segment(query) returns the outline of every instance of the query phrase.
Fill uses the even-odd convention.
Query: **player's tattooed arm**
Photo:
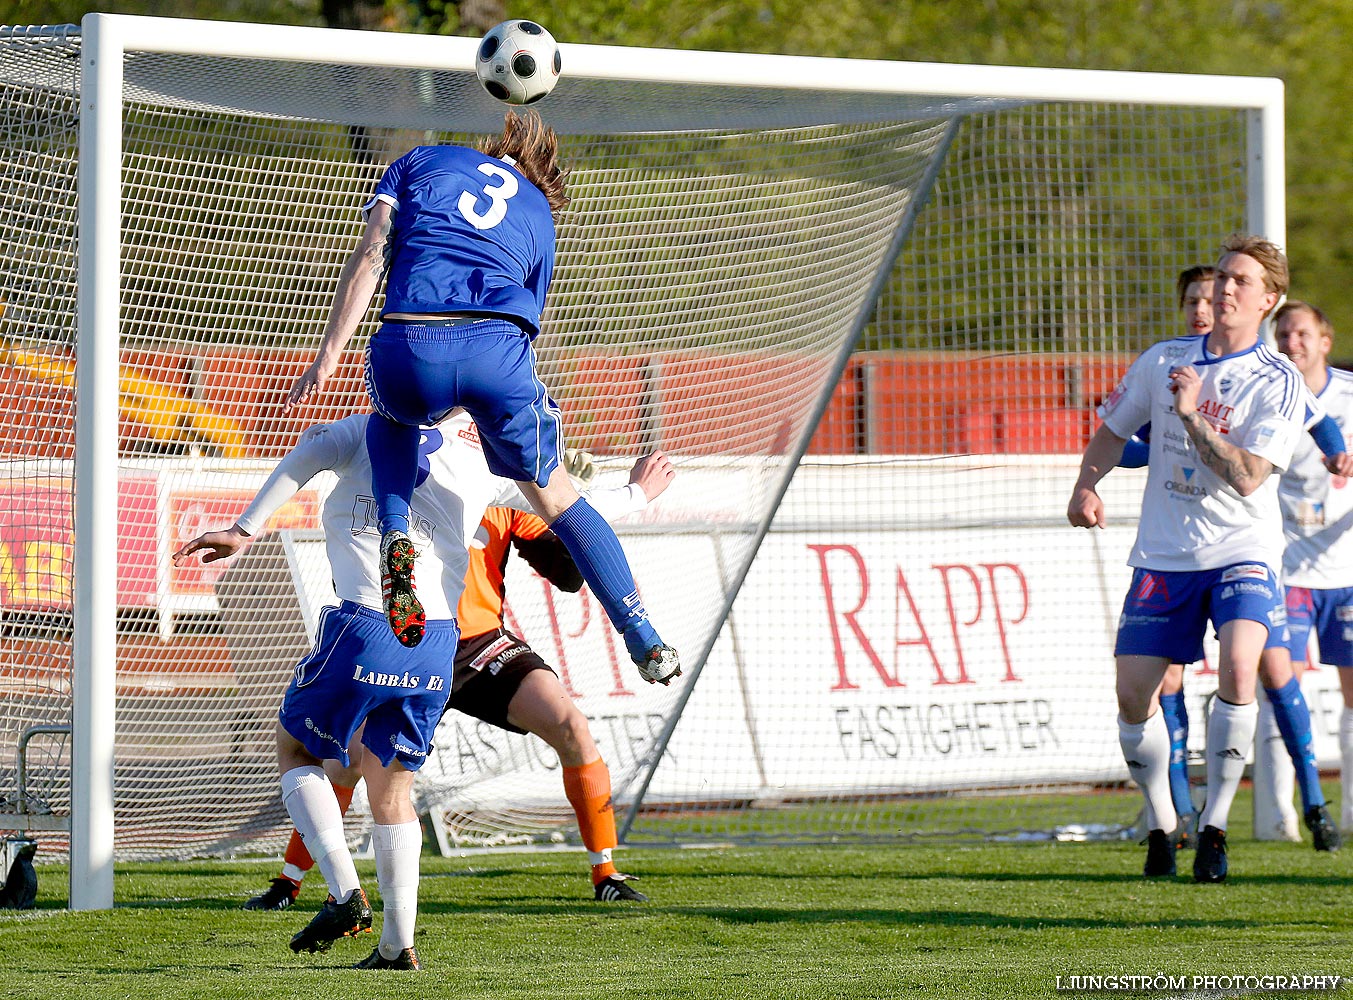
[[[1272,474],[1274,467],[1270,461],[1239,448],[1223,440],[1221,436],[1201,414],[1194,410],[1180,418],[1202,462],[1243,496],[1251,494]]]
[[[1272,473],[1274,468],[1271,462],[1226,442],[1198,410],[1197,404],[1201,388],[1201,378],[1192,366],[1183,366],[1170,371],[1170,391],[1175,394],[1174,408],[1197,452],[1201,462],[1243,496],[1251,495]]]
[[[381,220],[373,220],[372,232],[369,240],[364,241],[361,249],[372,275],[378,283],[384,277],[390,266],[393,247],[389,239],[392,228],[392,219],[386,214]]]

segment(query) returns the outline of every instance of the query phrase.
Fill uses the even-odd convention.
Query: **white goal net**
[[[568,444],[594,452],[611,483],[655,446],[675,458],[677,482],[642,518],[618,526],[649,608],[688,666],[673,690],[642,685],[590,597],[555,593],[516,562],[508,578],[510,621],[560,672],[603,749],[629,839],[893,837],[938,832],[1113,828],[1132,818],[1114,733],[1108,650],[1121,584],[1119,534],[1090,539],[1061,527],[1066,496],[1093,411],[1134,349],[1175,329],[1173,275],[1256,218],[1254,105],[1225,108],[1180,86],[1144,104],[1139,79],[1094,102],[1048,99],[1048,89],[938,93],[926,72],[857,73],[873,64],[564,47],[564,79],[540,108],[574,167],[550,305],[538,347],[544,377],[565,409]],[[73,722],[72,626],[79,628],[77,495],[88,486],[117,518],[115,622],[90,669],[115,673],[115,846],[120,859],[277,850],[287,830],[271,749],[275,709],[328,584],[312,535],[327,482],[312,482],[232,568],[173,568],[167,553],[203,528],[229,524],[305,425],[365,409],[359,340],[321,406],[283,419],[279,402],[317,343],[339,271],[360,232],[360,208],[387,163],[415,143],[467,142],[498,127],[503,113],[470,72],[474,39],[434,39],[106,17],[122,39],[117,309],[82,318],[117,344],[117,455],[96,485],[75,477],[77,357],[78,288],[101,266],[76,224],[85,36],[77,28],[0,31],[0,381],[0,691],[0,814],[70,812],[72,742],[50,729]],[[448,844],[486,844],[572,831],[556,761],[544,744],[449,715],[417,788]],[[1130,473],[1114,498],[1126,532],[1136,512]]]

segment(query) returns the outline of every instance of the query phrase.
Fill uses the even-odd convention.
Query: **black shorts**
[[[526,731],[509,723],[507,719],[509,704],[527,675],[536,670],[553,670],[527,643],[504,629],[460,641],[455,658],[452,691],[446,705],[446,711],[454,710],[479,719],[506,731],[520,734]]]

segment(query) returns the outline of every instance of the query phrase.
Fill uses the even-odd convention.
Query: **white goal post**
[[[902,63],[564,44],[562,81],[539,110],[575,159],[574,204],[560,226],[560,264],[540,346],[542,367],[573,421],[569,432],[616,474],[645,449],[661,445],[678,459],[678,483],[647,521],[620,527],[651,609],[682,649],[688,676],[675,692],[633,690],[589,605],[561,607],[539,589],[520,599],[521,614],[586,704],[591,685],[619,704],[612,777],[627,833],[646,797],[704,808],[713,800],[832,800],[831,774],[779,779],[755,718],[794,706],[761,701],[767,679],[744,669],[748,636],[789,634],[805,614],[798,594],[738,601],[774,521],[769,570],[807,551],[813,572],[864,569],[861,545],[932,547],[957,647],[965,611],[955,611],[949,563],[965,566],[980,600],[994,601],[1010,557],[944,554],[946,532],[961,550],[1002,517],[1029,533],[1009,542],[1021,552],[1055,546],[1069,460],[1042,461],[1015,447],[1017,420],[1040,419],[1035,405],[1007,406],[956,446],[942,441],[969,413],[936,410],[936,446],[902,450],[882,443],[886,352],[956,350],[969,359],[1010,353],[1006,342],[970,340],[983,294],[992,329],[1069,292],[1077,274],[1093,273],[1100,304],[1082,325],[1095,331],[1065,350],[1116,356],[1172,329],[1172,276],[1238,227],[1284,241],[1283,84],[1271,79]],[[17,727],[68,704],[71,908],[111,907],[114,857],[172,852],[167,839],[207,853],[273,844],[284,819],[266,801],[271,773],[255,707],[280,692],[276,673],[251,672],[220,649],[213,579],[176,580],[166,560],[183,525],[227,516],[307,423],[364,407],[355,361],[329,409],[286,422],[271,408],[317,340],[339,265],[355,240],[356,209],[388,158],[421,141],[458,141],[498,129],[504,108],[479,90],[472,67],[478,40],[93,14],[76,29],[5,29],[0,39],[0,85],[24,128],[0,137],[0,164],[30,210],[7,219],[14,259],[1,267],[4,365],[44,391],[75,391],[65,414],[75,447],[38,448],[23,406],[10,413],[1,445],[11,506],[31,508],[34,488],[71,497],[69,591],[1,602],[24,649],[58,640],[36,612],[69,609],[70,690],[1,721]],[[513,823],[512,799],[535,800],[558,780],[532,753],[455,729],[426,802],[461,795]],[[1048,174],[1079,193],[1021,213],[1027,242],[985,243],[1001,208],[957,209],[981,185],[1042,184],[1019,167],[985,167],[983,145],[955,146],[978,120],[1008,144],[1041,127]],[[218,758],[240,762],[239,794],[256,796],[224,832],[168,816],[174,770]],[[153,788],[124,842],[113,782],[127,740],[118,706],[151,704],[162,690],[191,693],[152,708],[129,789]],[[709,774],[675,774],[723,724],[751,733],[747,788],[708,787]],[[869,772],[841,792],[864,800],[986,784],[966,772],[902,778]],[[1093,625],[1087,658],[1104,659],[1105,577],[1121,560],[1109,544],[1068,613]],[[870,648],[863,590],[836,609],[838,690]],[[78,231],[44,249],[42,199],[56,197],[53,163],[78,180]],[[1058,137],[1090,142],[1100,121],[1109,137],[1094,163],[1142,162],[1079,184],[1080,159],[1055,160]],[[847,449],[806,460],[848,381]],[[894,632],[892,664],[874,664],[885,686],[901,688],[899,652],[915,638]],[[939,336],[915,310],[942,298],[955,302]],[[897,563],[895,599],[923,618],[932,597],[914,597]],[[1092,402],[1069,367],[1063,385],[1078,415]],[[1018,119],[1043,107],[1095,109],[1081,118]],[[782,661],[786,699],[818,697]],[[213,665],[177,682],[179,648]],[[1153,214],[1171,219],[1148,238],[1123,233]],[[1039,709],[1010,708],[1010,726],[1041,726]],[[680,725],[690,711],[712,718],[682,745]],[[1005,510],[977,507],[975,494],[1005,490]],[[879,487],[908,494],[911,507],[883,508]],[[852,353],[873,343],[880,365],[853,367]],[[712,656],[732,665],[707,687],[702,669]],[[505,793],[492,783],[514,769],[531,780]],[[1018,350],[1049,350],[1032,322]],[[60,338],[63,307],[79,316],[76,337]],[[1158,128],[1149,109],[1187,109]],[[1000,618],[985,651],[1010,644]],[[1009,260],[1060,253],[1046,269]],[[1127,478],[1119,524],[1136,515]],[[1061,772],[1012,783],[1051,788]],[[1135,272],[1146,291],[1110,287]],[[311,528],[312,495],[292,526]],[[518,572],[509,594],[536,586]],[[148,520],[128,536],[131,508]],[[1188,174],[1222,172],[1209,186]],[[720,708],[699,704],[717,686]],[[928,227],[938,204],[954,212]]]

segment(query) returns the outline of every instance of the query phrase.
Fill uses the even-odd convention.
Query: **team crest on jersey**
[[[1234,379],[1230,376],[1223,376],[1218,382],[1218,388],[1219,394],[1224,395],[1230,391],[1235,385]]]
[[[1120,381],[1103,403],[1101,408],[1105,412],[1110,412],[1120,402],[1126,391],[1125,384]]]

